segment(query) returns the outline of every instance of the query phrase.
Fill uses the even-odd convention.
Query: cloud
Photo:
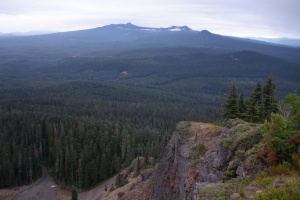
[[[300,38],[300,26],[299,24],[300,14],[297,10],[300,6],[299,0],[234,0],[131,0],[112,0],[108,1],[100,0],[45,0],[41,1],[31,0],[11,0],[1,2],[0,7],[0,32],[29,31],[38,29],[42,29],[58,31],[64,31],[89,28],[101,26],[113,23],[126,23],[130,21],[138,25],[143,26],[162,27],[176,25],[187,25],[194,29],[199,30],[207,29],[213,32],[227,35],[246,36],[277,36],[296,37]]]

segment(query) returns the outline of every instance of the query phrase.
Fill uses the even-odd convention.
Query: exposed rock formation
[[[164,155],[153,175],[152,183],[153,199],[185,199],[185,197],[190,196],[191,184],[189,178],[190,164],[191,166],[190,157],[190,147],[187,141],[181,136],[176,132],[175,132],[166,148]]]
[[[190,122],[181,123],[178,129],[173,135],[165,149],[164,155],[153,171],[147,173],[147,180],[142,172],[140,184],[136,184],[134,189],[124,194],[121,199],[143,199],[164,200],[175,199],[182,200],[199,199],[199,191],[204,188],[215,185],[230,174],[234,177],[246,175],[243,168],[241,159],[235,155],[236,151],[245,149],[245,141],[242,146],[238,143],[242,140],[242,143],[249,134],[240,134],[238,131],[243,128],[242,133],[246,131],[252,131],[253,127],[245,125],[232,130],[211,124]],[[241,137],[236,137],[237,132]],[[224,145],[225,139],[228,142]]]

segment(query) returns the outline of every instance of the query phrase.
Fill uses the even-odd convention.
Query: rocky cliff
[[[213,187],[223,180],[246,175],[249,167],[245,163],[245,152],[250,145],[252,146],[260,141],[262,133],[258,131],[258,126],[249,124],[242,121],[231,121],[224,127],[206,123],[186,122],[181,122],[177,124],[177,128],[165,149],[163,156],[159,163],[151,171],[147,170],[141,173],[141,177],[130,190],[125,192],[119,199],[143,199],[166,200],[172,199],[176,200],[195,199],[214,199],[199,196],[202,190],[209,187]]]
[[[189,124],[185,124],[189,130],[186,133],[181,131],[179,126],[178,130],[173,135],[166,149],[163,157],[153,174],[152,183],[152,199],[197,199],[197,191],[199,188],[221,180],[232,155],[232,152],[227,150],[222,147],[220,142],[225,135],[226,130],[214,125],[201,123],[191,123]],[[179,125],[184,126],[184,124],[179,124]]]

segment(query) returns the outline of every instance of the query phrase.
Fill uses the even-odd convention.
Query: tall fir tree
[[[71,200],[78,200],[78,196],[76,188],[73,188],[71,192]]]
[[[244,98],[244,95],[243,90],[239,96],[238,101],[239,117],[242,119],[244,119],[246,110],[246,106]]]
[[[263,101],[265,113],[264,114],[266,119],[270,121],[271,113],[277,113],[278,111],[278,101],[276,95],[276,86],[272,79],[272,76],[270,76],[267,81],[265,87],[264,86],[263,93],[264,101]]]
[[[239,117],[238,100],[238,96],[236,90],[236,84],[234,83],[233,82],[227,99],[225,103],[224,111],[223,116],[226,119],[230,119]]]
[[[264,120],[260,119],[261,114],[260,113],[260,108],[262,101],[262,86],[261,82],[258,82],[255,90],[251,95],[247,103],[247,109],[245,114],[245,118],[247,121],[254,122],[259,122]]]

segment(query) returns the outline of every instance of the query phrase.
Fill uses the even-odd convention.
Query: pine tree
[[[277,113],[278,111],[278,101],[276,97],[276,86],[272,79],[271,75],[268,79],[264,88],[263,91],[264,103],[263,101],[265,112],[265,118],[270,121],[271,113]]]
[[[77,200],[78,198],[77,191],[74,187],[71,192],[71,200]]]
[[[251,122],[257,122],[262,121],[264,120],[260,119],[260,107],[262,103],[262,86],[261,82],[258,82],[255,90],[250,97],[247,103],[247,109],[245,115],[246,120],[247,120]]]
[[[226,101],[224,109],[223,117],[226,119],[234,118],[239,117],[238,102],[238,97],[236,91],[236,86],[233,82],[230,90],[229,95]]]
[[[246,111],[246,105],[244,99],[244,95],[243,90],[239,96],[238,102],[239,116],[242,120],[243,119]]]

